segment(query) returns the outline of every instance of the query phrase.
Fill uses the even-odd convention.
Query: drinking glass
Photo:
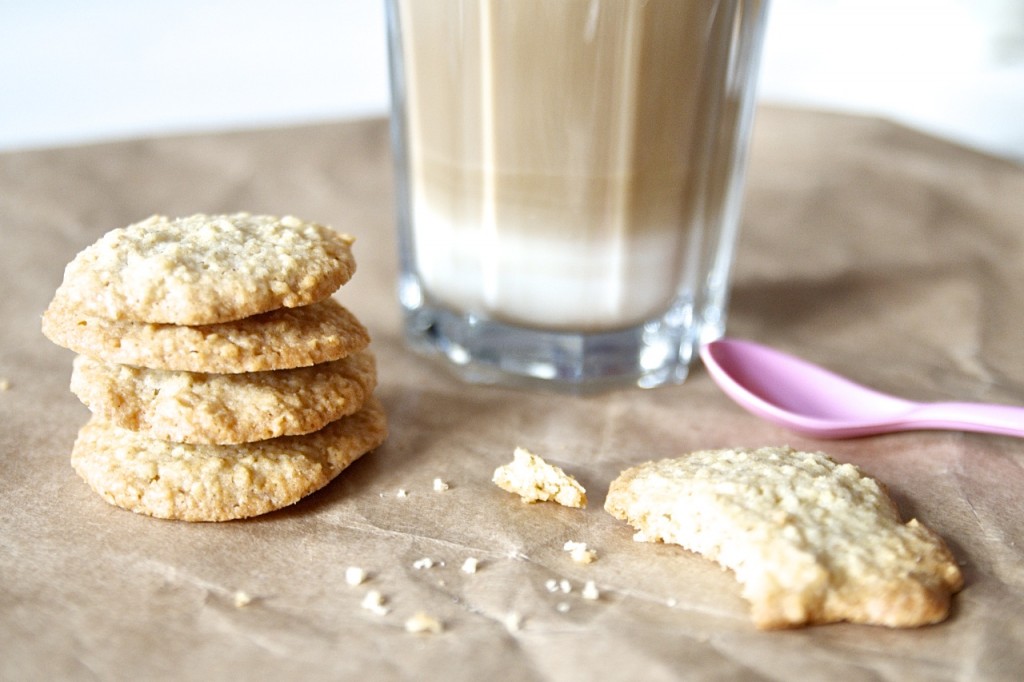
[[[627,384],[647,387],[683,382],[698,343],[723,335],[758,64],[767,11],[765,0],[387,0],[392,106],[392,130],[400,256],[399,296],[407,339],[415,349],[444,357],[466,380],[585,390]]]

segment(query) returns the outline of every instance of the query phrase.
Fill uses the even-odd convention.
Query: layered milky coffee
[[[724,78],[738,3],[676,0],[429,0],[398,0],[405,87],[405,134],[415,264],[427,295],[451,308],[529,327],[600,331],[628,327],[663,314],[684,290],[700,287],[697,274],[715,245],[704,228],[730,181],[732,158],[715,158],[732,145],[736,99]]]

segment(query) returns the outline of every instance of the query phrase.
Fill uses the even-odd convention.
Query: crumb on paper
[[[524,502],[553,501],[564,506],[576,508],[585,508],[587,501],[585,489],[573,477],[557,466],[548,463],[537,455],[521,447],[517,447],[514,452],[512,462],[498,467],[492,477],[492,481],[502,489],[520,496]]]
[[[356,566],[350,566],[346,568],[345,575],[345,580],[348,585],[353,586],[357,586],[365,582],[367,578],[367,573],[363,568]]]
[[[410,495],[409,494],[408,490],[404,488],[399,488],[396,493],[396,497],[399,498],[406,498]]]
[[[503,621],[506,628],[509,632],[516,632],[521,630],[523,622],[523,616],[517,612],[510,612],[504,616]]]
[[[568,613],[570,610],[570,604],[566,602],[561,602],[556,605],[556,610],[560,613]]]
[[[233,603],[236,608],[243,608],[249,605],[252,601],[252,597],[247,593],[243,591],[236,591],[233,596]]]
[[[600,592],[593,580],[587,580],[581,591],[581,595],[583,599],[594,601],[600,599]]]
[[[414,569],[419,570],[423,570],[432,568],[436,565],[432,558],[424,557],[414,561],[412,565]]]
[[[0,378],[0,392],[4,392],[10,390],[11,386],[10,380],[6,378]]]
[[[410,633],[417,634],[438,634],[442,632],[444,628],[442,622],[436,618],[424,612],[417,612],[405,621],[405,630]]]
[[[572,586],[569,580],[563,579],[559,580],[554,578],[549,578],[545,583],[545,589],[551,593],[556,593],[560,592],[564,594],[569,594],[572,590]]]
[[[464,561],[460,569],[463,573],[472,574],[476,573],[478,569],[480,561],[475,557],[467,557]]]
[[[678,604],[678,602],[676,598],[670,598],[666,600],[666,605],[671,608],[675,608]]]
[[[450,486],[447,482],[440,478],[433,478],[433,490],[436,492],[443,492],[449,490]]]
[[[563,549],[570,554],[572,560],[577,563],[582,564],[589,564],[595,561],[597,557],[596,550],[588,548],[587,544],[583,542],[572,541],[568,541],[564,544]]]
[[[370,590],[364,596],[360,604],[363,609],[367,610],[376,615],[382,616],[387,614],[389,610],[386,606],[386,601],[382,594],[377,590]]]

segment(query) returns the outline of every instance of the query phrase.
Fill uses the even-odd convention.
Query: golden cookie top
[[[356,266],[351,250],[353,238],[316,223],[306,222],[291,216],[281,217],[238,213],[227,215],[196,215],[173,219],[157,215],[135,224],[109,232],[77,255],[68,266],[55,298],[85,313],[114,320],[195,325],[225,322],[276,309],[306,305],[326,298],[352,277]]]

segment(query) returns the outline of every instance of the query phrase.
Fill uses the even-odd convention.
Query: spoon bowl
[[[728,396],[753,414],[801,433],[820,438],[851,438],[898,431],[929,429],[970,431],[1024,437],[1024,407],[961,402],[920,403],[892,396],[861,385],[801,359],[750,341],[735,339],[720,339],[702,345],[700,354],[706,368],[712,378]]]

